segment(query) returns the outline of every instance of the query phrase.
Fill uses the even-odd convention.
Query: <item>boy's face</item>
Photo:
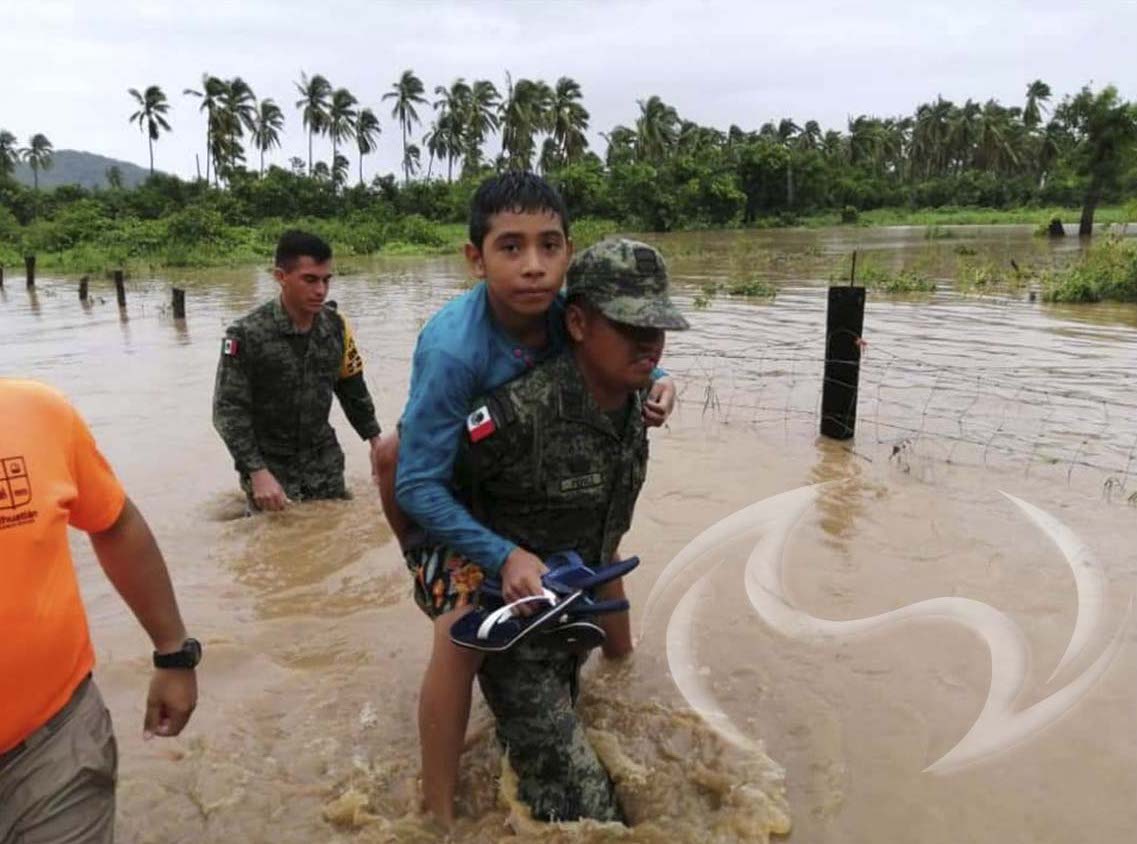
[[[535,317],[545,314],[562,285],[572,253],[571,241],[566,238],[560,216],[551,212],[520,212],[504,211],[493,215],[481,249],[469,242],[466,247],[466,257],[475,276],[486,279],[489,294],[498,306],[514,316]]]
[[[630,391],[646,388],[650,385],[652,373],[661,359],[665,343],[665,332],[661,329],[635,327],[613,321],[594,308],[574,305],[567,310],[566,323],[570,335],[577,345],[577,350],[590,370],[600,376],[609,385]]]
[[[319,262],[309,256],[300,256],[289,270],[278,266],[274,270],[274,276],[281,288],[281,293],[286,309],[292,312],[315,314],[321,310],[328,293],[332,272],[331,261]]]

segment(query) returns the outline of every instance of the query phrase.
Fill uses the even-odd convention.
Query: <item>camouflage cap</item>
[[[663,257],[656,249],[644,243],[624,238],[613,238],[602,241],[577,254],[567,272],[567,296],[581,295],[613,321],[632,326],[673,330],[689,329],[688,321],[681,315],[668,296],[669,279]]]

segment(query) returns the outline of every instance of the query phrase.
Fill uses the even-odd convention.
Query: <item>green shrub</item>
[[[727,283],[725,289],[728,295],[758,298],[772,298],[776,296],[777,289],[774,285],[757,278],[741,280],[734,280]]]
[[[1137,243],[1114,236],[1094,244],[1075,264],[1047,275],[1043,283],[1043,297],[1046,302],[1087,302],[1112,301],[1137,302]]]

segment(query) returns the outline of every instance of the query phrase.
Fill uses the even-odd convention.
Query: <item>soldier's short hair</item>
[[[565,237],[569,235],[569,222],[567,208],[559,192],[542,177],[528,171],[508,171],[489,178],[482,182],[471,200],[469,222],[469,240],[481,251],[493,216],[503,212],[526,213],[543,212],[555,214],[559,217]]]
[[[292,270],[298,260],[302,257],[310,257],[317,263],[324,263],[332,259],[332,250],[330,245],[320,237],[312,233],[296,229],[292,229],[284,232],[279,239],[275,251],[274,262],[275,266],[287,272]]]

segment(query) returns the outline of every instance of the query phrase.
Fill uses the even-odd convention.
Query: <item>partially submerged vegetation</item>
[[[1043,277],[1043,300],[1051,302],[1076,303],[1088,303],[1104,301],[1137,302],[1137,242],[1116,237],[1112,237],[1094,244],[1074,263],[1063,269],[1050,272]]]

